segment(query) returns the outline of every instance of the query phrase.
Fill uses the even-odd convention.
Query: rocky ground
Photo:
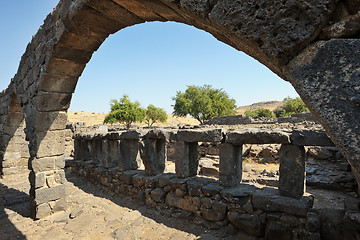
[[[28,201],[28,182],[26,174],[9,176],[0,181],[0,239],[8,240],[15,239],[49,239],[53,240],[58,239],[72,239],[77,240],[82,239],[86,240],[93,239],[122,239],[126,240],[139,239],[170,239],[174,240],[207,239],[231,239],[230,237],[226,237],[220,232],[212,232],[195,223],[182,218],[181,212],[166,216],[156,209],[140,204],[134,200],[127,198],[122,195],[117,195],[105,188],[86,181],[69,173],[67,175],[67,192],[68,210],[65,212],[58,213],[45,219],[34,221],[29,218]]]

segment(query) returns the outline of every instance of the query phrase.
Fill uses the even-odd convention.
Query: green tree
[[[129,128],[133,122],[141,122],[145,119],[146,111],[146,110],[140,107],[140,103],[136,101],[135,102],[131,102],[127,95],[123,95],[123,97],[118,101],[114,99],[112,99],[110,103],[111,107],[111,112],[105,117],[104,122],[104,123],[108,123],[112,124],[117,122],[124,123],[128,129]]]
[[[168,117],[167,114],[164,109],[155,107],[154,105],[150,105],[147,107],[145,121],[148,125],[148,127],[151,127],[154,123],[158,121],[161,122],[166,122]]]
[[[230,98],[227,93],[220,89],[215,89],[210,85],[205,85],[203,86],[188,86],[185,92],[177,91],[176,96],[172,98],[175,102],[173,115],[182,116],[187,116],[188,114],[198,120],[203,125],[204,121],[216,117],[236,114],[235,108],[236,108],[235,100]]]
[[[274,114],[278,117],[282,117],[289,116],[296,113],[300,113],[309,112],[309,110],[305,104],[299,97],[293,98],[288,97],[283,100],[287,102],[285,104],[282,108],[274,110]]]
[[[245,115],[249,117],[257,118],[264,117],[275,117],[275,115],[268,109],[260,108],[262,109],[253,110],[249,110],[245,112]]]

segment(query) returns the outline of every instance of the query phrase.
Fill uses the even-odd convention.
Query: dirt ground
[[[44,240],[67,240],[71,239],[76,240],[84,239],[89,240],[93,239],[96,240],[118,239],[129,240],[141,239],[158,240],[162,239],[181,240],[204,239],[202,240],[231,239],[227,237],[221,237],[221,232],[211,232],[198,224],[184,219],[180,217],[175,218],[170,215],[166,216],[158,211],[158,209],[146,206],[122,195],[117,195],[106,188],[89,182],[70,173],[67,173],[66,194],[67,194],[68,210],[64,212],[57,213],[45,219],[34,221],[29,217],[28,198],[29,182],[28,184],[27,174],[8,176],[0,180],[0,239],[8,240],[17,239]]]

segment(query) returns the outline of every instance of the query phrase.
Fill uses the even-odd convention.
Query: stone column
[[[225,187],[232,187],[237,185],[241,182],[242,178],[242,145],[235,145],[228,143],[221,143],[220,148],[219,176],[220,184]]]
[[[175,166],[176,174],[178,177],[185,178],[195,176],[197,175],[198,165],[199,161],[198,154],[198,143],[196,142],[191,142],[178,141],[180,142],[175,142],[174,146],[175,148]]]
[[[279,184],[279,191],[281,195],[298,199],[302,197],[305,191],[305,150],[303,146],[299,146],[293,145],[283,144],[280,149],[279,153],[280,161],[280,166],[279,171],[280,175]]]
[[[165,145],[166,141],[165,139],[161,139],[145,138],[142,143],[140,154],[142,159],[145,166],[145,173],[148,175],[156,175],[164,172],[165,166],[166,153],[166,149]]]
[[[91,142],[90,140],[82,139],[81,142],[81,150],[82,158],[84,161],[88,161],[92,160],[92,156],[91,152],[92,154],[91,147]]]
[[[78,138],[74,139],[74,160],[80,160],[84,161],[85,159],[83,158],[82,147],[82,142],[81,138]]]
[[[102,142],[98,137],[94,137],[91,141],[91,156],[93,164],[99,166],[101,165],[102,157],[101,159],[102,149]]]
[[[119,164],[119,168],[121,171],[136,170],[138,167],[137,161],[137,157],[139,152],[139,142],[138,140],[128,139],[129,140],[122,139],[124,140],[120,140],[120,153]]]
[[[120,152],[119,145],[119,141],[117,140],[110,140],[109,138],[108,143],[108,149],[107,160],[109,168],[118,168],[119,166]]]
[[[27,132],[30,142],[29,147],[31,156],[29,162],[29,167],[31,171],[29,176],[29,180],[31,185],[30,194],[30,209],[31,217],[35,219],[42,218],[56,212],[61,211],[66,209],[65,189],[65,173],[63,169],[65,166],[64,154],[65,148],[65,127],[67,119],[67,112],[38,112],[33,109],[27,116],[27,126],[31,131]]]

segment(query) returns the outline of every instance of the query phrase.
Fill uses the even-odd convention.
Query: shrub
[[[253,110],[249,110],[245,112],[245,115],[249,117],[257,118],[264,117],[275,117],[275,115],[268,109],[260,108],[262,109]]]

